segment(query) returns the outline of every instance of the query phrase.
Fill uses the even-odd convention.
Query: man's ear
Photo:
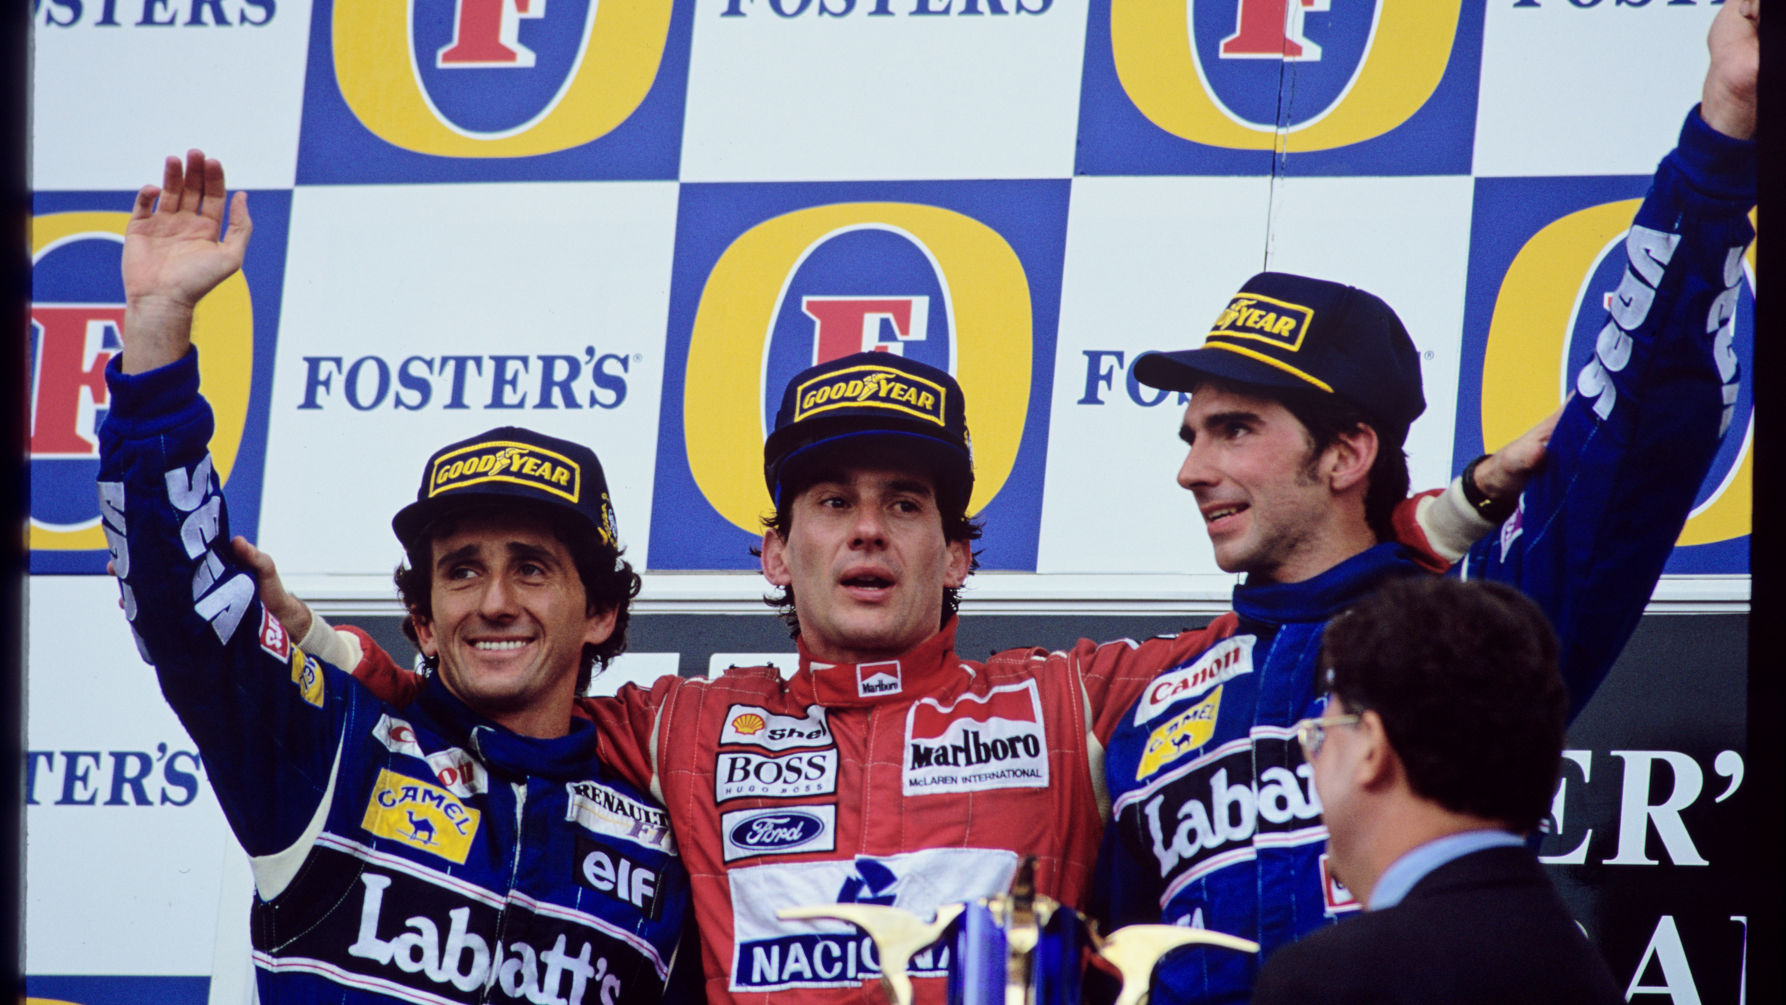
[[[1339,494],[1368,483],[1368,477],[1380,451],[1383,447],[1373,426],[1361,423],[1352,430],[1339,433],[1327,449],[1324,459],[1328,466],[1327,473],[1331,488]]]
[[[788,567],[785,542],[774,529],[764,531],[761,549],[761,564],[764,577],[774,586],[785,587],[791,585],[791,573]]]
[[[1403,774],[1403,766],[1389,739],[1379,714],[1372,709],[1361,713],[1360,721],[1356,727],[1360,748],[1356,763],[1357,782],[1361,790],[1382,792],[1398,784]]]
[[[430,619],[412,610],[409,616],[414,634],[414,641],[424,657],[428,659],[434,659],[438,657],[438,648]]]
[[[949,561],[945,569],[944,586],[950,588],[960,588],[972,570],[972,557],[971,542],[964,540],[948,541],[946,545],[949,552]]]
[[[619,607],[613,606],[604,610],[598,609],[589,610],[586,616],[585,633],[582,642],[588,645],[601,645],[611,636],[617,621]]]

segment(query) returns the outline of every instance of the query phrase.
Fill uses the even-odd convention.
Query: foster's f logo
[[[31,515],[29,536],[34,572],[102,572],[107,548],[93,485],[98,473],[98,429],[111,405],[103,374],[110,359],[121,351],[124,298],[119,269],[127,212],[46,212],[33,218],[33,299],[29,334]],[[211,445],[215,470],[226,481],[241,449],[249,410],[254,347],[252,302],[247,278],[239,271],[200,302],[194,314],[194,340],[204,346],[199,359],[202,390],[213,407],[217,427]],[[269,205],[267,217],[277,243],[278,211]],[[114,201],[127,204],[130,196],[121,194]]]
[[[1318,161],[1342,172],[1468,171],[1469,141],[1432,134],[1435,122],[1445,120],[1438,133],[1456,132],[1475,111],[1474,60],[1480,59],[1480,7],[1465,15],[1463,0],[1097,0],[1093,0],[1087,46],[1086,87],[1081,106],[1081,169],[1097,173],[1221,172],[1266,169],[1222,151],[1306,154],[1352,147],[1395,132],[1426,109],[1429,121],[1396,150],[1367,155],[1368,167],[1352,161]]]
[[[315,16],[329,25],[327,56],[332,65],[318,65],[325,53],[313,47],[311,73],[330,74],[351,119],[387,143],[413,153],[459,158],[514,158],[544,155],[583,146],[614,131],[640,108],[653,88],[663,62],[676,3],[575,0],[336,0],[331,11],[320,3]],[[305,128],[319,144],[345,126],[330,113]]]

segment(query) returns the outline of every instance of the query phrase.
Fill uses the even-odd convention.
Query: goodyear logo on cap
[[[532,487],[577,503],[580,497],[581,473],[577,463],[555,452],[531,445],[506,441],[487,441],[444,454],[435,459],[428,481],[428,497],[432,498],[449,491],[480,483],[504,482]]]
[[[1313,317],[1313,309],[1304,306],[1253,294],[1241,294],[1234,297],[1218,318],[1209,334],[1210,338],[1247,338],[1269,342],[1291,352],[1298,351]]]
[[[945,390],[940,384],[885,367],[862,365],[817,377],[799,386],[793,422],[797,422],[834,409],[861,407],[883,408],[945,426]]]

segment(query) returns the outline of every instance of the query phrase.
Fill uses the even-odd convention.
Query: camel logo
[[[1145,745],[1136,773],[1136,781],[1147,778],[1182,755],[1195,751],[1208,742],[1214,733],[1223,687],[1217,686],[1209,696],[1178,716],[1161,725],[1153,731]]]
[[[372,834],[464,864],[478,827],[480,811],[469,807],[447,789],[382,768],[379,774],[362,821],[362,827]]]
[[[674,177],[679,149],[693,3],[617,3],[600,0],[417,0],[407,3],[317,0],[312,22],[298,169],[301,181],[344,182],[414,180],[420,157],[437,159],[422,168],[430,180],[489,180],[492,167],[510,177]]]
[[[1265,174],[1273,170],[1274,157],[1312,157],[1312,170],[1342,174],[1468,173],[1470,164],[1483,17],[1479,6],[1458,0],[1093,0],[1088,21],[1086,66],[1081,103],[1078,171],[1093,174]],[[1390,147],[1357,148],[1382,137],[1391,137]]]
[[[437,457],[430,472],[428,492],[430,499],[452,490],[486,482],[504,482],[532,487],[576,503],[580,499],[581,471],[577,463],[555,452],[531,445],[502,441],[490,441],[469,446]],[[611,528],[603,528],[611,540]]]

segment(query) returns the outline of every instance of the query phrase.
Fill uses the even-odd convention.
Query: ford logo
[[[764,813],[745,819],[732,828],[729,839],[738,847],[761,851],[793,848],[812,840],[823,831],[825,824],[821,818],[811,813],[791,810],[782,810]]]

